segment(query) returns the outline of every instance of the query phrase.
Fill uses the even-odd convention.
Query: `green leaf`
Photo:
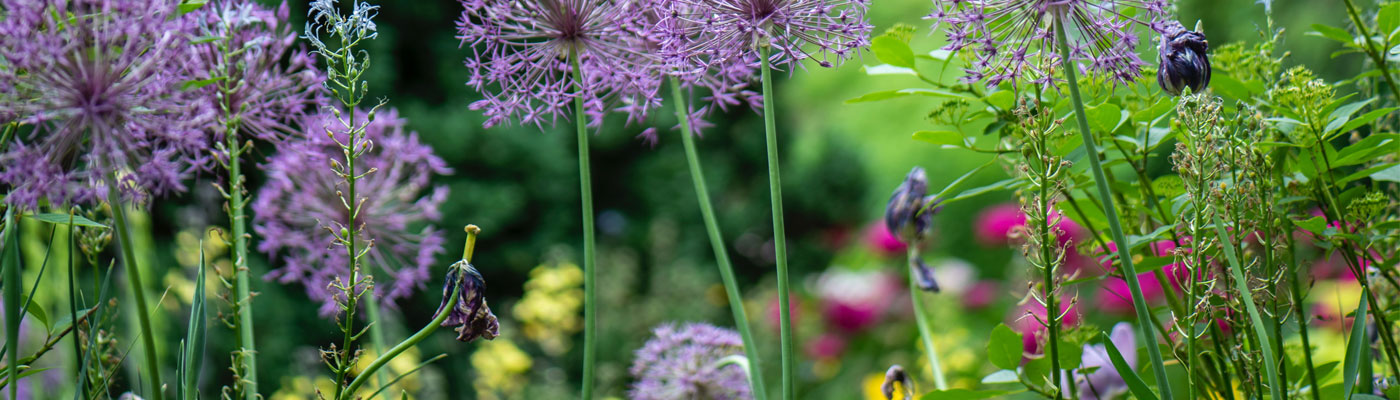
[[[1083,355],[1083,349],[1082,345],[1060,338],[1058,351],[1060,363],[1060,368],[1067,370],[1075,369],[1081,364]]]
[[[1211,87],[1222,94],[1228,97],[1239,100],[1249,99],[1254,94],[1243,82],[1222,73],[1217,74],[1218,70],[1212,72]]]
[[[867,75],[903,75],[918,76],[917,72],[910,68],[900,67],[887,64],[879,64],[881,65],[869,66],[864,66],[863,68]]]
[[[1374,180],[1396,182],[1400,182],[1400,166],[1396,166],[1384,170],[1373,173],[1369,176]]]
[[[997,398],[1004,396],[1013,392],[1002,390],[975,390],[958,388],[939,391],[933,391],[922,396],[919,400],[973,400]]]
[[[919,88],[909,88],[905,89],[880,91],[870,93],[854,98],[846,100],[845,103],[848,104],[877,101],[916,95],[951,98],[969,98],[968,95],[957,93],[939,89]]]
[[[960,132],[946,131],[919,131],[912,134],[913,139],[938,145],[949,145],[961,147],[968,147],[965,137]]]
[[[1338,42],[1349,45],[1354,43],[1354,40],[1350,32],[1343,29],[1323,24],[1312,24],[1311,27],[1316,31],[1304,33],[1307,35],[1316,36],[1331,39]]]
[[[199,80],[192,80],[186,81],[182,83],[180,89],[183,91],[185,91],[202,88],[207,86],[218,82],[224,79],[223,77],[218,77],[214,78]]]
[[[1112,341],[1108,332],[1101,332],[1101,336],[1110,359],[1113,366],[1128,386],[1131,393],[1140,400],[1156,400],[1158,398],[1149,388],[1140,376],[1132,368],[1125,360],[1120,351]],[[1129,349],[1133,352],[1137,349]]]
[[[1015,95],[1012,91],[1004,90],[1000,90],[986,95],[983,101],[992,106],[1004,110],[1011,110],[1015,105]]]
[[[1297,226],[1315,234],[1322,235],[1327,227],[1326,221],[1323,217],[1315,216],[1307,219],[1291,218]]]
[[[70,214],[52,213],[45,213],[31,216],[33,219],[52,224],[65,225],[70,222]],[[102,228],[108,228],[104,225],[93,221],[87,218],[73,214],[72,219],[72,223],[78,226]]]
[[[188,328],[185,337],[182,341],[182,346],[179,363],[180,368],[178,378],[179,392],[187,399],[198,399],[198,380],[203,364],[203,358],[207,342],[206,279],[206,260],[201,240],[200,247],[200,260],[195,280],[195,289],[190,312]]]
[[[214,36],[203,36],[192,38],[189,43],[197,45],[200,44],[205,44],[214,42],[222,40],[223,38],[219,36]]]
[[[1019,382],[1019,377],[1015,370],[1003,369],[986,376],[981,381],[982,384],[998,384],[1015,383]]]
[[[1003,369],[1014,369],[1019,366],[1022,358],[1023,346],[1022,336],[1004,324],[998,324],[992,331],[987,347],[989,361],[994,365]]]
[[[199,9],[207,4],[207,0],[186,0],[178,5],[178,14],[181,15],[189,13]]]
[[[1345,133],[1354,130],[1379,118],[1397,110],[1400,110],[1400,107],[1389,107],[1371,111],[1344,124],[1338,131],[1340,133]]]
[[[1393,32],[1400,28],[1400,2],[1392,2],[1381,7],[1377,15],[1377,29],[1381,33]]]
[[[1395,167],[1400,166],[1400,162],[1393,162],[1389,163],[1372,166],[1360,171],[1356,172],[1338,180],[1337,185],[1343,185],[1359,179],[1369,177],[1391,170],[1400,171],[1400,170]]]
[[[1179,175],[1166,175],[1156,178],[1151,184],[1153,191],[1156,195],[1170,199],[1185,193],[1184,183]]]
[[[1276,363],[1272,361],[1277,359],[1273,353],[1274,346],[1270,344],[1272,340],[1254,301],[1252,293],[1244,274],[1243,269],[1231,243],[1228,233],[1218,211],[1212,215],[1217,238],[1221,243],[1228,262],[1235,286],[1250,318],[1255,336],[1255,343],[1261,343],[1256,350],[1262,352],[1264,360],[1270,360],[1269,362],[1263,362],[1272,398],[1277,399],[1284,399],[1283,391],[1284,387],[1279,377]]]
[[[1363,350],[1368,352],[1367,345],[1368,339],[1365,330],[1368,307],[1368,293],[1364,288],[1354,315],[1354,320],[1358,322],[1353,324],[1344,359],[1343,378],[1344,391],[1348,398],[1352,398],[1353,388],[1359,378],[1359,365]]]
[[[46,330],[50,328],[50,320],[47,313],[39,303],[31,301],[29,301],[26,310],[26,312],[45,326]]]
[[[5,349],[9,356],[6,376],[11,380],[17,380],[19,376],[19,358],[18,342],[21,317],[20,313],[21,301],[20,291],[21,271],[21,262],[18,235],[18,225],[13,208],[7,208],[3,220],[3,237],[0,241],[0,268],[3,268],[3,290],[6,343]],[[16,386],[9,386],[12,399]]]
[[[1105,132],[1113,132],[1121,122],[1128,118],[1119,107],[1110,103],[1106,103],[1100,106],[1086,109],[1085,112],[1091,127],[1095,130]]]
[[[1338,130],[1348,122],[1353,114],[1376,99],[1372,98],[1366,100],[1352,103],[1339,107],[1331,113],[1329,117],[1330,120],[1323,132],[1332,132]]]
[[[886,35],[875,37],[871,42],[871,48],[880,61],[897,67],[914,68],[914,55],[907,43],[894,37]]]

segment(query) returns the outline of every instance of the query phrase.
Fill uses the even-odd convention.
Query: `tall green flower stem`
[[[3,291],[6,331],[6,339],[9,363],[6,372],[10,399],[17,399],[17,393],[19,373],[19,328],[21,319],[20,310],[20,286],[21,274],[19,262],[19,250],[17,232],[19,224],[15,217],[13,207],[7,207],[3,222],[3,238],[0,238],[0,264],[4,269]]]
[[[1145,299],[1131,258],[1129,245],[1122,228],[1119,218],[1093,136],[1088,123],[1078,83],[1075,69],[1070,63],[1070,49],[1065,31],[1063,16],[1057,15],[1054,19],[1054,26],[1062,64],[1080,132],[1090,166],[1113,238],[1117,246],[1118,258],[1125,281],[1128,283],[1139,324],[1143,343],[1147,349],[1162,400],[1172,400],[1172,396],[1168,377],[1150,316],[1151,311]]]
[[[244,185],[245,179],[241,171],[240,157],[247,147],[238,143],[238,124],[236,117],[227,122],[226,144],[229,157],[227,167],[230,180],[230,188],[225,195],[229,201],[228,206],[233,243],[236,306],[238,316],[236,321],[238,334],[239,356],[241,363],[240,378],[245,400],[257,400],[258,396],[257,382],[256,351],[252,308],[251,283],[249,267],[247,261],[248,243],[245,189]],[[224,98],[229,101],[229,93],[225,92]],[[226,103],[225,108],[232,107]]]
[[[589,154],[588,135],[584,99],[580,96],[575,96],[574,101],[577,136],[584,247],[584,357],[582,391],[582,399],[593,399],[596,351],[596,251]],[[571,50],[569,55],[576,91],[581,94],[584,90],[582,74],[577,50]]]
[[[355,171],[355,161],[362,148],[369,148],[365,146],[357,146],[357,137],[362,135],[363,128],[355,124],[356,101],[347,102],[348,140],[342,146],[346,162],[341,172],[346,184],[346,192],[349,200],[344,200],[348,217],[346,226],[342,228],[339,239],[346,249],[349,265],[349,280],[343,284],[346,298],[345,309],[347,315],[342,324],[343,339],[337,369],[336,389],[335,398],[339,398],[345,393],[343,383],[353,367],[354,351],[352,347],[360,333],[354,328],[358,297],[362,294],[357,291],[363,278],[359,276],[359,258],[361,254],[357,249],[356,237],[359,230],[355,220],[362,202],[357,199],[356,182],[359,175]]]
[[[916,285],[914,267],[911,262],[908,269],[909,275],[908,279],[910,298],[921,339],[933,378],[936,390],[947,390],[946,379],[942,370],[940,360],[932,339],[932,329],[928,322],[923,306],[923,302],[921,298],[922,290]],[[908,257],[913,260],[920,256],[916,245],[910,244],[908,252]],[[931,212],[929,209],[923,212]]]
[[[424,340],[439,328],[451,313],[450,310],[445,309],[425,326],[413,335],[391,348],[377,358],[354,379],[342,395],[338,395],[336,399],[347,400],[353,399],[357,390],[372,376],[381,373],[381,369],[396,357]],[[467,237],[463,255],[464,264],[469,266],[477,236],[481,230],[474,225],[469,225],[466,229]],[[460,292],[461,285],[453,285],[453,289],[447,299],[456,299]]]
[[[1362,21],[1358,10],[1354,4],[1353,0],[1344,0],[1348,14],[1365,44],[1365,52],[1376,65],[1382,76],[1387,83],[1391,91],[1392,96],[1400,97],[1400,89],[1392,76],[1386,60],[1382,51],[1385,49],[1378,49],[1373,41],[1370,31]],[[1388,34],[1386,31],[1381,34]]]
[[[147,399],[163,400],[158,352],[149,315],[150,311],[145,296],[145,288],[131,238],[125,207],[120,196],[116,174],[110,167],[107,175],[108,201],[114,217],[117,240],[131,293],[135,304],[144,352],[146,368],[143,374],[149,378],[149,392],[145,393]]]
[[[717,264],[726,292],[735,323],[743,342],[748,363],[749,379],[754,400],[767,400],[767,393],[763,379],[760,357],[756,342],[753,337],[743,301],[713,208],[708,192],[694,142],[694,134],[690,125],[688,101],[677,78],[671,77],[669,81],[675,101],[675,111],[681,127],[682,139],[699,206],[716,259]]]
[[[794,374],[795,363],[790,310],[786,237],[783,211],[775,119],[770,60],[769,61],[770,46],[765,43],[758,45],[760,63],[764,121],[771,200],[780,315],[780,329],[782,384],[782,399],[791,400],[795,397]]]

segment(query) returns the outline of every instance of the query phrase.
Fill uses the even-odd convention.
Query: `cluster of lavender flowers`
[[[35,208],[45,201],[52,203],[96,204],[114,179],[125,199],[141,203],[151,196],[185,191],[185,179],[210,165],[207,136],[202,132],[214,115],[208,102],[200,101],[200,93],[180,90],[183,83],[192,79],[180,53],[187,51],[194,20],[178,15],[176,2],[135,0],[76,0],[65,2],[6,0],[1,7],[8,13],[0,22],[0,99],[0,117],[34,127],[27,135],[8,145],[0,158],[0,183],[10,187],[7,204]]]
[[[391,108],[370,116],[368,112],[358,112],[354,124],[366,124],[364,138],[374,148],[356,160],[357,190],[373,195],[361,197],[363,206],[356,220],[372,245],[368,254],[368,262],[376,272],[376,295],[388,306],[422,288],[431,277],[430,266],[436,255],[443,252],[443,233],[427,224],[440,218],[439,208],[447,196],[447,187],[430,185],[431,176],[452,172],[442,159],[433,154],[430,147],[420,142],[416,133],[405,131],[406,122]],[[341,187],[344,181],[328,167],[342,155],[342,148],[328,135],[310,134],[303,140],[289,142],[263,166],[269,180],[258,192],[253,207],[257,222],[253,229],[263,238],[257,249],[279,259],[283,265],[266,276],[284,283],[301,282],[312,299],[322,303],[321,314],[330,316],[337,311],[337,300],[344,293],[329,286],[338,276],[343,283],[349,279],[347,254],[333,243],[335,238],[327,229],[332,226],[344,226],[349,223]],[[322,131],[342,129],[341,122],[333,111],[312,116],[301,124],[305,129]]]
[[[1003,82],[1045,84],[1056,79],[1051,72],[1065,62],[1057,51],[1058,45],[1056,26],[1062,26],[1071,51],[1069,58],[1081,71],[1114,82],[1129,83],[1140,77],[1142,67],[1146,65],[1137,54],[1138,36],[1131,31],[1134,24],[1146,25],[1161,33],[1164,27],[1161,18],[1166,16],[1169,6],[1167,0],[934,0],[935,8],[926,18],[935,21],[934,29],[946,24],[947,51],[971,50],[971,63],[962,79],[966,83],[984,81],[989,86],[995,86]],[[1128,13],[1131,8],[1144,11],[1136,14]]]
[[[629,399],[636,400],[689,399],[721,399],[730,400],[751,398],[746,372],[740,365],[732,364],[722,365],[726,357],[743,355],[743,345],[738,334],[734,331],[705,324],[692,323],[681,326],[667,324],[654,328],[654,337],[646,342],[642,348],[638,349],[630,373],[636,381],[629,392]]]

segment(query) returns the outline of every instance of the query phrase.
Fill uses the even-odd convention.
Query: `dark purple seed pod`
[[[1208,44],[1205,35],[1199,32],[1186,30],[1179,22],[1172,21],[1167,23],[1163,29],[1159,49],[1159,65],[1157,77],[1160,88],[1174,96],[1179,95],[1187,86],[1194,92],[1199,92],[1209,85],[1211,69],[1207,54]]]

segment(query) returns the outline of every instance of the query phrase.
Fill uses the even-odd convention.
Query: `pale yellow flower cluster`
[[[513,307],[512,314],[520,324],[522,334],[528,339],[538,344],[546,354],[557,357],[567,352],[571,345],[570,337],[581,330],[580,310],[583,304],[582,271],[578,266],[571,263],[558,263],[553,265],[547,264],[538,266],[531,271],[529,280],[524,284],[524,295]]]

